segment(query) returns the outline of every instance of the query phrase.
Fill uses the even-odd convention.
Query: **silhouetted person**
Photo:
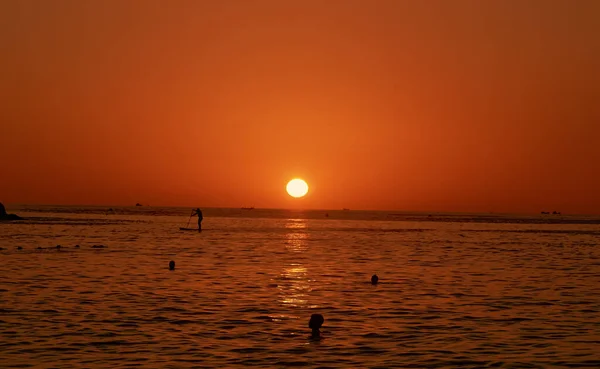
[[[371,283],[374,285],[378,284],[378,283],[379,278],[378,277],[375,273],[371,278]]]
[[[169,264],[169,270],[174,270],[175,268],[175,263],[174,261],[170,261]]]
[[[319,338],[320,336],[320,329],[324,322],[324,317],[320,314],[312,314],[312,315],[309,321],[309,326],[312,330],[311,338]]]
[[[198,229],[200,233],[202,229],[202,227],[203,215],[201,210],[198,208],[194,210],[193,209],[192,216],[198,216]]]

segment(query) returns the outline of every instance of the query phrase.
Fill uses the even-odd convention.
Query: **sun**
[[[309,189],[307,184],[304,180],[296,178],[289,181],[286,187],[287,193],[291,196],[297,198],[303,197],[307,194],[308,190]]]

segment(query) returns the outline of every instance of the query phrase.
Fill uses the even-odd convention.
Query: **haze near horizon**
[[[393,209],[423,211],[524,212],[600,213],[599,179],[600,139],[600,41],[600,1],[351,1],[134,1],[4,1],[0,3],[0,125],[0,200],[4,203],[150,205],[330,209]],[[305,197],[294,199],[286,193],[286,183],[293,178],[303,178],[311,189]]]

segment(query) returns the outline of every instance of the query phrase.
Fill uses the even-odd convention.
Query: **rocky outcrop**
[[[3,220],[18,220],[22,219],[22,218],[14,214],[7,214],[4,206],[1,202],[0,204],[0,221]]]

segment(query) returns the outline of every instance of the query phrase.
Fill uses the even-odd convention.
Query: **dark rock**
[[[6,213],[6,210],[3,204],[1,202],[0,205],[0,220],[19,220],[23,219],[15,214],[10,214]]]

